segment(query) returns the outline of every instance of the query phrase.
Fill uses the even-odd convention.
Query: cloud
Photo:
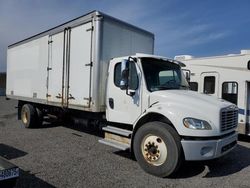
[[[134,1],[133,6],[125,1],[122,3],[116,4],[106,11],[114,16],[153,32],[155,35],[155,53],[162,55],[173,56],[182,51],[198,46],[204,45],[215,42],[217,40],[222,40],[231,35],[231,32],[217,27],[217,23],[206,21],[204,21],[202,17],[194,17],[194,15],[189,9],[180,11],[171,8],[174,6],[172,1],[164,1],[164,3],[160,2],[160,7],[159,2],[147,3],[140,1]]]
[[[25,0],[21,1],[9,0],[7,1],[0,1],[0,62],[0,72],[6,69],[6,53],[7,46],[11,44],[33,35],[41,32],[64,22],[67,20],[69,20],[72,13],[68,14],[65,14],[64,7],[54,1],[38,1],[40,0],[30,1]],[[72,10],[69,5],[67,11]]]
[[[19,1],[13,0],[1,1],[0,2],[0,71],[6,70],[6,52],[7,46],[11,44],[36,34],[60,24],[91,11],[97,9],[102,11],[115,17],[117,17],[134,24],[141,23],[142,21],[150,12],[144,10],[145,6],[140,5],[148,4],[140,0],[136,0],[131,7],[131,3],[123,2],[111,1],[110,0],[108,4],[107,1],[91,1],[91,3],[88,1],[76,0],[78,1],[62,1],[56,0],[50,1],[46,0],[42,1],[38,0],[31,1],[25,0]]]
[[[222,39],[229,36],[230,32],[226,31],[222,31],[216,30],[214,26],[209,24],[203,24],[199,25],[195,25],[185,26],[181,25],[175,26],[172,28],[168,28],[166,34],[166,39],[161,41],[160,41],[159,45],[164,45],[171,44],[169,48],[171,47],[173,51],[174,50],[179,48],[184,49],[182,48],[187,48],[203,44],[212,42],[216,40]],[[159,32],[158,34],[162,36],[162,35],[164,35]]]
[[[198,46],[207,45],[214,42],[218,40],[222,40],[230,36],[231,32],[227,30],[218,29],[216,24],[207,22],[197,22],[196,20],[190,21],[189,13],[184,14],[185,16],[173,16],[169,18],[161,20],[154,25],[161,25],[161,27],[157,27],[154,31],[156,35],[156,44],[157,48],[156,52],[162,55],[173,56],[182,52],[187,49],[194,48]]]
[[[213,3],[200,1],[195,3],[186,2],[175,0],[159,0],[151,1],[139,0],[127,1],[105,0],[94,0],[90,1],[84,0],[76,0],[72,1],[62,0],[24,0],[20,1],[14,0],[0,1],[0,71],[5,69],[6,55],[6,49],[8,45],[48,29],[79,16],[84,14],[93,10],[99,10],[149,31],[155,34],[155,52],[160,55],[172,56],[190,51],[196,52],[195,49],[203,49],[204,54],[210,46],[211,53],[211,46],[219,43],[222,45],[222,41],[229,40],[232,35],[236,36],[240,31],[235,29],[236,24],[237,28],[241,28],[244,21],[246,27],[249,22],[247,11],[240,9],[240,18],[247,18],[245,19],[237,20],[236,8],[233,15],[229,8],[235,4],[227,4],[227,7],[223,10],[224,4],[219,4],[215,7]],[[244,45],[247,49],[246,38],[243,42],[238,39],[238,45]]]
[[[151,32],[155,33],[156,53],[163,55],[174,55],[173,53],[181,49],[199,45],[209,42],[213,40],[219,39],[227,36],[227,33],[223,33],[222,31],[215,30],[215,25],[208,23],[201,23],[200,18],[191,20],[192,15],[189,10],[183,11],[181,13],[171,9],[172,1],[159,2],[146,3],[143,1],[138,1],[134,1],[132,6],[124,0],[123,3],[115,4],[111,8],[107,9],[107,12],[114,16],[148,30]]]

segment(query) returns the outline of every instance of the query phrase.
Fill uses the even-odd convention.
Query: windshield
[[[183,73],[179,65],[177,64],[172,62],[159,59],[149,58],[142,58],[141,60],[144,73],[147,86],[148,90],[152,92],[154,91],[172,89],[189,89],[189,86]]]

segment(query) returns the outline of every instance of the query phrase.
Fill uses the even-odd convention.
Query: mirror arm
[[[127,88],[126,90],[126,94],[129,96],[133,97],[134,96],[136,92],[135,91],[131,91],[129,92]]]
[[[128,62],[131,58],[134,62],[137,62],[137,58],[136,58],[129,56],[128,58]]]

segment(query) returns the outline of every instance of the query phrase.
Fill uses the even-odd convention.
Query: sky
[[[192,55],[197,57],[239,53],[241,49],[250,49],[250,16],[249,12],[250,4],[250,0],[210,0],[208,1],[196,0],[126,0],[122,1],[116,0],[0,0],[0,72],[6,71],[6,59],[7,47],[9,45],[53,27],[94,10],[98,10],[129,23],[138,26],[155,34],[155,54],[172,58],[176,55]]]

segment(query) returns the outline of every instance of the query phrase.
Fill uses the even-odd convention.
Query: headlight
[[[183,121],[184,126],[191,129],[204,130],[211,130],[212,128],[210,124],[206,121],[193,118],[184,118]]]

